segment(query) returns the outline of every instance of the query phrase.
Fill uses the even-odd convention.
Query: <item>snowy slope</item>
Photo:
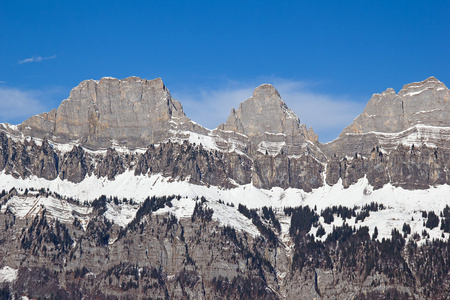
[[[61,195],[84,201],[92,201],[102,195],[133,199],[134,205],[126,204],[116,205],[109,203],[105,216],[120,226],[126,226],[133,218],[139,206],[147,197],[158,196],[181,195],[181,199],[172,201],[174,207],[161,209],[158,213],[171,212],[179,218],[191,217],[196,199],[203,196],[208,200],[207,205],[214,210],[213,218],[225,225],[229,225],[254,235],[258,233],[256,227],[246,218],[237,211],[238,204],[243,204],[250,208],[273,207],[277,210],[282,222],[289,222],[283,219],[283,208],[302,206],[316,207],[318,213],[325,208],[335,205],[341,205],[351,208],[375,202],[385,205],[386,209],[372,213],[362,222],[355,223],[355,218],[347,220],[347,225],[368,226],[372,233],[376,225],[379,232],[378,238],[388,237],[394,227],[401,231],[404,223],[410,224],[412,231],[421,234],[424,229],[421,211],[434,211],[438,214],[446,205],[450,205],[450,185],[443,185],[423,190],[407,190],[387,184],[382,189],[374,190],[365,178],[361,179],[355,184],[345,189],[340,182],[333,186],[326,185],[307,193],[302,190],[274,188],[270,190],[259,189],[250,184],[231,189],[194,185],[184,181],[174,181],[161,175],[143,176],[135,176],[133,172],[127,171],[111,181],[104,178],[88,177],[78,184],[58,179],[51,181],[35,177],[23,180],[0,172],[0,190],[8,191],[14,187],[20,191],[32,188],[36,190],[43,188]],[[20,218],[34,215],[45,207],[49,215],[59,219],[63,222],[72,222],[75,214],[87,225],[90,208],[74,205],[52,197],[46,198],[30,195],[26,197],[13,197],[0,209],[3,213],[8,208]],[[332,225],[321,222],[327,233],[331,232],[333,225],[341,226],[344,221],[336,216]],[[432,230],[426,229],[431,238],[441,238],[442,233],[438,227]],[[283,226],[284,235],[290,226]],[[318,228],[312,228],[311,232],[313,235]],[[448,237],[447,233],[443,236]]]
[[[373,134],[376,135],[381,145],[390,148],[394,147],[398,145],[412,146],[413,144],[417,146],[421,145],[425,145],[428,147],[437,147],[436,142],[447,145],[447,141],[450,141],[450,127],[445,127],[433,126],[421,124],[418,124],[403,131],[394,133],[378,132],[373,131],[361,133],[345,133],[345,135],[353,136]],[[424,112],[417,112],[417,114],[422,113],[426,113]],[[326,144],[332,143],[330,142]]]
[[[0,283],[7,282],[12,282],[16,280],[18,275],[18,270],[7,266],[5,266],[1,269],[0,270]]]

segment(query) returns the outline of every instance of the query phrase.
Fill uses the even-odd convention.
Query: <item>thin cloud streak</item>
[[[22,59],[24,60],[19,60],[18,64],[30,63],[35,62],[41,62],[47,60],[56,59],[56,55],[52,55],[54,56],[45,57],[39,56],[34,56],[30,58]]]
[[[319,142],[328,142],[336,138],[342,131],[348,125],[364,110],[365,103],[356,101],[344,95],[333,95],[317,92],[312,90],[307,87],[298,87],[294,85],[285,85],[281,84],[278,89],[282,98],[286,103],[299,117],[302,123],[312,128],[319,136]]]
[[[344,128],[352,122],[355,117],[361,113],[364,108],[364,103],[358,102],[346,96],[338,96],[317,92],[312,88],[319,88],[321,84],[303,81],[298,81],[275,78],[271,80],[264,80],[267,82],[272,83],[288,106],[292,110],[297,114],[302,123],[312,128],[319,136],[319,141],[323,142],[327,142],[336,138]],[[223,87],[215,89],[202,89],[195,91],[174,94],[174,98],[180,100],[188,117],[202,125],[208,128],[216,128],[220,123],[224,123],[229,115],[232,108],[238,108],[240,103],[252,96],[254,89],[260,84],[248,84],[240,85],[232,84],[232,86]]]

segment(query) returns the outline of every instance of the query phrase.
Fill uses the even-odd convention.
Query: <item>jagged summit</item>
[[[281,153],[292,155],[300,155],[306,152],[315,153],[317,158],[324,159],[323,155],[317,147],[318,139],[311,127],[308,131],[293,111],[289,109],[277,90],[271,84],[264,84],[256,88],[252,97],[241,103],[237,110],[233,109],[226,123],[213,130],[209,130],[190,120],[185,114],[180,103],[172,98],[169,91],[160,78],[149,80],[133,77],[119,80],[115,78],[107,77],[98,80],[85,80],[72,90],[69,97],[63,101],[57,109],[31,117],[18,126],[1,125],[2,131],[17,137],[45,138],[54,143],[63,144],[74,143],[93,150],[111,147],[146,148],[150,145],[168,141],[198,143],[207,148],[230,152],[238,151],[251,156],[259,152],[274,155]]]
[[[291,155],[300,155],[307,152],[312,153],[321,160],[323,155],[316,145],[318,138],[312,129],[307,130],[305,124],[300,124],[300,120],[296,114],[290,109],[282,99],[278,91],[271,84],[263,84],[256,88],[252,96],[248,99],[240,104],[238,109],[232,109],[226,123],[218,126],[217,131],[233,132],[245,135],[251,139],[253,146],[251,151],[276,155],[282,152]]]
[[[253,93],[253,98],[262,97],[272,96],[275,98],[276,97],[280,99],[281,99],[281,97],[278,91],[273,85],[269,84],[265,83],[267,84],[262,84],[256,88],[255,89]]]
[[[240,104],[237,110],[233,109],[225,124],[219,126],[220,129],[239,132],[251,137],[262,135],[266,133],[277,134],[298,134],[300,131],[300,121],[293,111],[289,109],[281,97],[278,91],[270,84],[263,84],[255,89],[252,97]]]
[[[400,96],[413,96],[423,92],[427,90],[443,88],[446,88],[444,84],[436,78],[432,76],[421,82],[416,82],[404,85],[402,89],[400,90],[399,95]]]
[[[410,144],[419,142],[450,148],[448,139],[450,123],[450,93],[447,87],[434,77],[418,82],[405,85],[397,94],[391,87],[380,94],[374,94],[361,114],[348,126],[342,132],[337,140],[324,145],[318,144],[318,139],[312,128],[308,129],[282,99],[278,91],[271,84],[263,84],[255,89],[252,97],[241,103],[237,109],[233,109],[226,122],[211,131],[190,120],[185,114],[180,103],[172,98],[169,91],[160,78],[149,80],[133,77],[120,80],[106,76],[100,80],[85,80],[72,90],[69,97],[63,101],[57,109],[31,117],[18,126],[1,125],[1,130],[14,136],[40,138],[45,138],[54,143],[66,144],[73,142],[91,149],[101,149],[118,146],[130,148],[145,148],[150,145],[168,141],[201,143],[208,148],[228,152],[239,151],[251,156],[261,153],[274,156],[281,153],[289,155],[301,155],[308,152],[323,162],[326,155],[355,153],[366,153],[371,150],[374,144],[388,144],[392,147],[399,143]],[[401,134],[401,138],[394,134]]]

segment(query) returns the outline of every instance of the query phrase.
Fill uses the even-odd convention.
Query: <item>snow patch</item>
[[[282,142],[275,142],[263,141],[258,144],[258,148],[257,151],[265,155],[266,151],[269,155],[274,156],[278,155],[286,143],[284,141]]]
[[[85,230],[89,221],[89,215],[92,211],[92,208],[80,206],[71,203],[65,200],[55,198],[51,196],[46,197],[40,196],[15,196],[10,199],[7,204],[2,206],[0,212],[4,213],[8,210],[18,217],[23,218],[33,217],[41,213],[45,208],[46,214],[64,223],[72,223],[75,219],[75,217],[79,219]]]
[[[8,266],[4,266],[1,270],[0,268],[0,282],[5,283],[3,282],[7,282],[9,283],[13,282],[17,279],[18,273],[18,269],[14,269]]]
[[[409,97],[414,96],[420,94],[428,90],[431,90],[435,88],[433,87],[426,87],[426,88],[416,91],[412,91],[404,94],[403,96],[411,96]]]
[[[437,147],[434,141],[438,140],[450,140],[450,127],[433,126],[421,124],[417,124],[403,131],[394,133],[389,133],[372,131],[368,132],[360,133],[346,133],[346,135],[361,135],[374,134],[378,136],[381,145],[394,144],[399,145],[412,146],[413,144],[418,145],[425,145],[428,147]]]

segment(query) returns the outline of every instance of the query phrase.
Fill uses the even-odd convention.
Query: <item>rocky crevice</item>
[[[340,178],[345,189],[365,176],[372,187],[379,189],[389,182],[393,185],[407,189],[425,189],[430,187],[448,183],[450,182],[449,164],[450,152],[434,148],[430,148],[425,146],[417,147],[410,147],[399,145],[398,147],[387,154],[379,147],[374,147],[370,156],[366,157],[357,154],[352,158],[347,158],[339,159],[335,156],[328,162],[327,166],[326,183],[329,185],[335,185]]]

